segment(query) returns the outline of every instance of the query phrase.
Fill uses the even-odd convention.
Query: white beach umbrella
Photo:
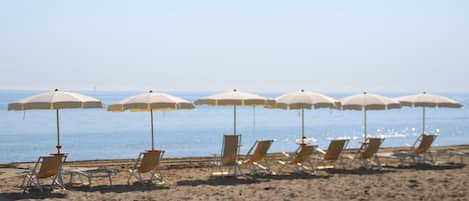
[[[265,97],[254,94],[239,91],[235,89],[232,91],[224,92],[201,98],[195,101],[196,106],[197,105],[222,106],[233,106],[234,112],[234,134],[237,134],[236,123],[236,112],[237,106],[249,106],[264,105],[268,103],[269,99]]]
[[[150,90],[149,92],[125,98],[118,102],[114,104],[108,105],[108,111],[115,112],[122,112],[128,110],[135,112],[150,112],[151,122],[151,133],[152,139],[151,150],[154,150],[154,133],[153,110],[174,110],[189,109],[193,109],[194,107],[192,103],[188,101],[178,97],[163,93],[154,93]]]
[[[425,134],[425,117],[426,115],[425,108],[429,107],[432,108],[459,108],[463,107],[463,105],[456,101],[449,98],[437,95],[427,94],[429,93],[423,92],[422,93],[414,95],[408,96],[403,96],[395,99],[400,102],[402,106],[422,107],[422,134]]]
[[[347,97],[340,100],[341,110],[359,110],[363,111],[364,115],[364,139],[366,143],[367,137],[367,110],[382,110],[399,108],[401,107],[399,102],[387,97],[379,95],[372,94],[365,92],[363,94],[359,94]]]
[[[87,96],[76,93],[61,91],[56,89],[53,91],[39,94],[24,98],[15,102],[8,104],[8,110],[14,111],[33,110],[56,110],[57,124],[57,143],[56,147],[59,155],[62,147],[60,143],[59,115],[59,110],[63,109],[86,108],[103,108],[103,104],[100,100]]]
[[[328,96],[318,93],[301,90],[299,92],[295,92],[282,95],[276,98],[275,97],[275,102],[271,105],[267,105],[268,108],[279,108],[284,109],[301,110],[302,118],[302,144],[304,144],[305,135],[304,132],[304,109],[310,109],[331,108],[335,108],[337,103],[336,100]]]

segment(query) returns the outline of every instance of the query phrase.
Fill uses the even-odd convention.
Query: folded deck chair
[[[150,179],[147,181],[152,182],[155,180],[159,181],[159,185],[165,182],[163,175],[161,174],[160,167],[160,163],[162,159],[164,154],[164,150],[153,150],[151,151],[141,152],[138,157],[134,164],[130,167],[129,171],[128,184],[130,184],[131,177],[135,177],[138,181],[139,183],[143,184],[145,181],[142,176],[142,174],[146,174],[147,173],[151,175]]]
[[[254,144],[249,150],[247,154],[247,159],[242,162],[243,165],[247,165],[250,169],[252,174],[257,174],[261,172],[264,172],[268,174],[273,174],[275,173],[271,170],[270,163],[270,162],[267,157],[267,153],[270,147],[273,142],[273,140],[257,140]],[[251,152],[254,150],[253,154]]]
[[[304,172],[314,173],[315,169],[311,160],[311,157],[315,151],[317,147],[318,146],[301,146],[300,144],[300,146],[296,151],[294,154],[290,154],[283,152],[283,154],[289,158],[285,161],[278,161],[282,166],[280,167],[279,172],[284,168],[289,165],[291,166],[293,170],[297,173]],[[309,164],[308,168],[305,164]]]
[[[439,150],[436,152],[437,154],[436,156],[440,157],[440,156],[444,155],[448,157],[447,160],[451,160],[451,158],[455,157],[459,157],[459,161],[457,163],[461,164],[459,165],[464,165],[464,156],[466,155],[465,152],[451,149],[445,149],[443,150]],[[435,161],[437,160],[435,157]]]
[[[24,193],[28,187],[32,187],[33,184],[37,188],[43,193],[43,187],[40,183],[40,179],[51,179],[51,186],[58,186],[63,189],[64,189],[63,179],[61,174],[62,166],[66,159],[67,155],[56,155],[52,156],[40,156],[32,170],[28,171],[25,175],[21,186],[24,188],[23,191]]]
[[[318,166],[319,169],[333,168],[335,166],[326,166],[326,162],[332,163],[339,162],[342,166],[342,168],[345,168],[345,165],[342,159],[342,155],[349,141],[348,139],[338,139],[334,140],[331,140],[331,141],[328,147],[327,151],[321,150],[323,149],[317,148],[319,155],[316,159],[319,164],[319,162],[323,164],[323,166]]]
[[[358,161],[360,162],[360,166],[364,168],[369,169],[374,165],[378,167],[379,170],[383,169],[382,168],[377,152],[378,152],[381,145],[384,140],[384,138],[368,138],[368,139],[367,143],[362,144],[360,148],[356,154],[352,156],[348,157],[353,161]]]
[[[407,151],[401,151],[393,153],[393,157],[394,156],[398,158],[400,162],[400,166],[404,166],[404,161],[407,160],[411,161],[412,164],[415,165],[419,163],[431,162],[432,165],[435,165],[436,162],[432,152],[430,150],[431,146],[435,139],[436,139],[437,135],[431,134],[421,134],[417,139],[411,148]]]
[[[224,135],[222,149],[220,155],[214,154],[215,161],[211,162],[212,168],[211,176],[226,176],[230,175],[231,169],[235,177],[238,173],[242,175],[242,171],[238,162],[239,149],[241,140],[241,135]],[[215,171],[216,168],[219,171]]]

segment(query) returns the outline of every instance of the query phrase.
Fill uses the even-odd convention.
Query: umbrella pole
[[[302,145],[304,145],[304,141],[305,137],[304,132],[304,108],[302,108]]]
[[[253,105],[253,134],[255,135],[256,127],[255,116],[256,118],[255,114],[256,116],[255,109],[255,105]]]
[[[57,154],[60,154],[60,150],[62,147],[60,144],[60,136],[59,121],[59,109],[56,109],[56,114],[57,130],[57,144],[56,146],[57,150]]]
[[[234,105],[234,135],[236,135],[236,129],[237,131],[236,126],[236,105]]]
[[[422,112],[422,134],[425,134],[425,115],[426,115],[425,111],[425,107],[423,107]]]
[[[364,142],[366,142],[367,138],[367,111],[365,107],[364,109]]]
[[[154,148],[154,127],[153,120],[154,122],[153,117],[153,111],[154,110],[150,109],[151,119],[151,126],[152,142],[152,147],[151,149],[153,152]]]

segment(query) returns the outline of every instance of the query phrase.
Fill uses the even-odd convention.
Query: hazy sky
[[[469,91],[469,0],[422,0],[318,1],[310,0],[298,1],[288,0],[244,1],[214,0],[180,1],[176,0],[158,1],[19,1],[0,1],[0,89],[40,89],[45,90],[57,88],[69,90],[92,89],[96,85],[98,90],[144,90],[221,91],[236,88],[254,92],[265,91],[286,92],[301,89],[324,92],[360,92],[365,90],[374,92]]]

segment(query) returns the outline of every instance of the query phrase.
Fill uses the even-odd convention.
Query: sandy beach
[[[314,175],[304,174],[297,174],[288,169],[276,175],[262,175],[254,176],[247,174],[236,177],[210,177],[209,162],[213,159],[208,157],[192,158],[172,158],[164,159],[162,166],[162,172],[166,179],[166,183],[161,185],[134,183],[127,186],[128,167],[132,160],[71,161],[66,163],[64,167],[95,167],[104,166],[121,171],[113,179],[113,186],[109,188],[107,178],[94,178],[92,188],[76,183],[66,185],[67,190],[63,191],[59,189],[42,193],[35,190],[22,194],[20,173],[34,163],[16,163],[1,165],[0,172],[0,200],[166,200],[469,200],[469,167],[457,164],[458,160],[443,156],[438,158],[438,166],[422,165],[415,167],[398,167],[398,160],[384,159],[385,166],[382,171],[359,169],[358,163],[350,163],[348,159],[346,169],[339,168],[335,169],[321,170]],[[461,146],[439,147],[435,149],[452,149],[462,151],[466,154],[466,164],[469,151],[469,145],[459,145]],[[268,156],[274,161],[282,158],[279,153]],[[385,148],[380,151],[386,153],[397,149]],[[65,174],[64,179],[67,184],[69,177]],[[248,169],[243,169],[244,173],[249,173]],[[278,169],[278,164],[273,169]]]

